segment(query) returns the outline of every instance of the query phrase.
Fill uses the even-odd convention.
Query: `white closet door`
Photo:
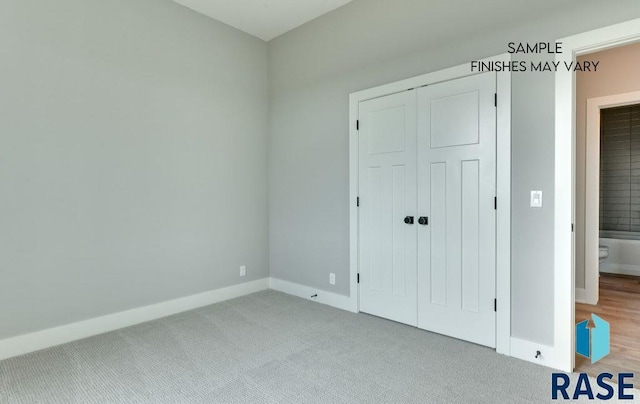
[[[496,289],[495,250],[496,215],[494,204],[496,184],[496,110],[494,104],[496,82],[494,72],[454,80],[420,88],[418,92],[418,211],[420,216],[428,217],[428,224],[418,226],[418,327],[495,348],[496,324],[494,302]]]
[[[359,188],[360,206],[359,210],[360,238],[359,252],[360,260],[360,311],[415,326],[417,322],[417,223],[405,224],[406,217],[414,217],[416,213],[416,90],[387,96],[359,103]]]

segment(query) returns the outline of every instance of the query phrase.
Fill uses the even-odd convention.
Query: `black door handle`
[[[423,216],[418,219],[418,223],[421,225],[428,225],[429,223],[428,217]]]
[[[414,217],[412,216],[406,216],[404,219],[404,223],[406,224],[410,224],[410,225],[414,224]]]

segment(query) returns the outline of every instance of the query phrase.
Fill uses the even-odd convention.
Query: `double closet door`
[[[496,324],[494,301],[496,294],[496,213],[495,209],[496,175],[496,111],[494,100],[496,89],[496,73],[487,73],[435,84],[359,103],[359,302],[361,311],[428,330],[495,348]]]

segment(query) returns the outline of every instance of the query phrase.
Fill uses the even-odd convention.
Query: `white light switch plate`
[[[531,208],[542,208],[543,206],[543,195],[542,191],[531,191],[531,199],[530,204]]]

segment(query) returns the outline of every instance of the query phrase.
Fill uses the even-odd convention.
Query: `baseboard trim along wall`
[[[264,278],[258,280],[142,307],[28,334],[0,340],[0,360],[18,356],[82,339],[195,309],[231,299],[270,289],[350,312],[357,312],[357,302],[355,298],[345,296],[274,278]],[[552,347],[512,337],[510,356],[556,369],[560,368],[555,349]],[[536,351],[540,351],[540,355],[536,358]]]
[[[58,327],[6,339],[0,341],[0,360],[17,356],[93,336],[153,320],[191,310],[268,289],[270,282],[268,277],[258,280],[231,286],[172,300],[129,310]]]
[[[576,303],[587,303],[587,296],[586,289],[584,288],[576,288],[575,291],[575,299]]]
[[[351,312],[357,312],[357,306],[353,298],[337,294],[282,280],[274,278],[270,278],[270,289],[320,303]]]
[[[606,273],[610,274],[621,275],[640,276],[640,266],[638,265],[611,264],[605,264],[600,268],[600,273]]]

